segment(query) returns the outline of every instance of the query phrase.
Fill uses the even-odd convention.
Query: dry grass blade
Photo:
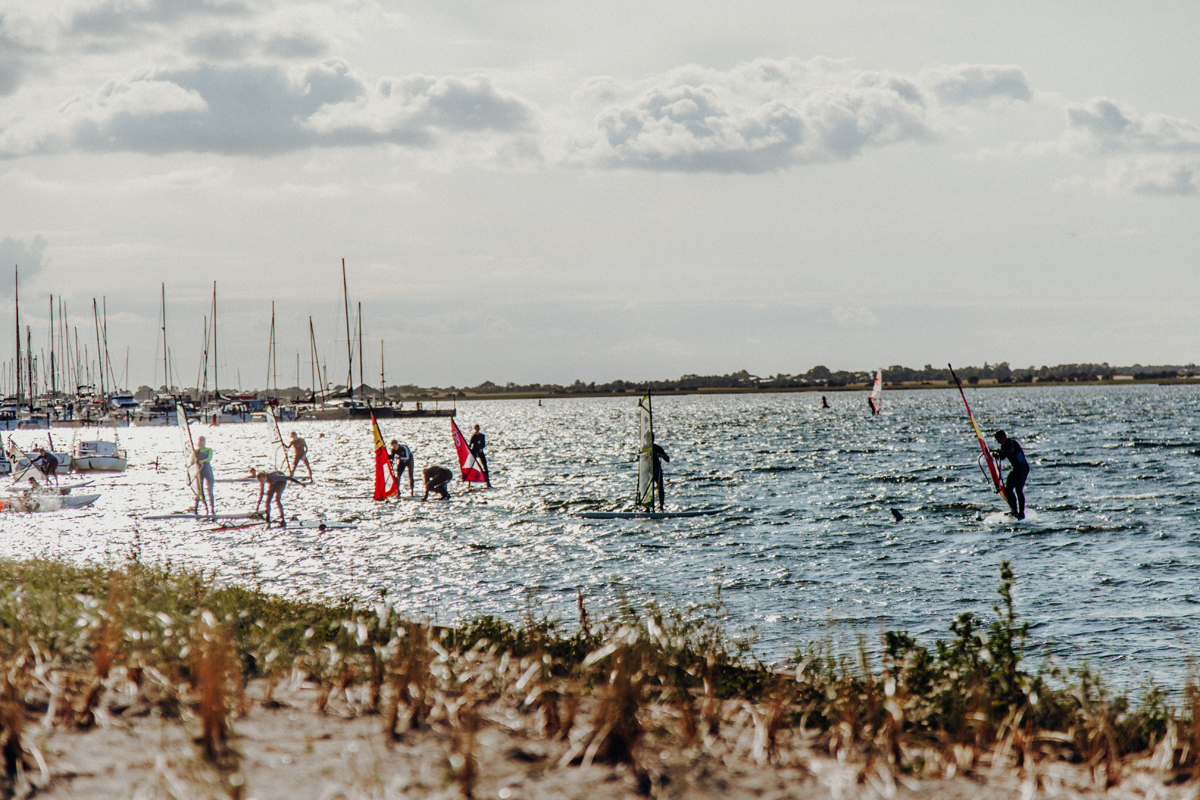
[[[231,710],[231,684],[238,679],[231,649],[224,634],[210,613],[205,612],[196,627],[191,644],[191,672],[192,684],[197,696],[197,712],[201,721],[202,730],[199,743],[207,759],[219,768],[229,767],[233,754],[228,744],[230,732],[229,717]]]

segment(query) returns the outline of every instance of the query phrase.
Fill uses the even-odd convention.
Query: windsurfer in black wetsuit
[[[474,427],[474,432],[468,444],[470,451],[483,471],[486,487],[490,489],[490,473],[488,468],[487,459],[484,451],[486,446],[486,436],[480,431],[480,427],[477,423]]]
[[[414,481],[415,459],[412,451],[407,445],[399,443],[395,438],[389,443],[389,453],[398,490],[400,482],[406,469],[408,473],[408,477],[410,488],[410,496],[415,494],[414,487]]]
[[[1025,519],[1025,501],[1023,489],[1030,470],[1028,462],[1021,446],[1016,440],[1008,437],[1002,429],[994,433],[994,439],[1000,444],[1000,448],[991,452],[998,461],[1009,460],[1010,471],[1005,481],[1005,494],[1013,515],[1017,520]]]
[[[657,488],[659,500],[659,508],[660,512],[664,510],[665,500],[664,476],[661,464],[664,461],[670,463],[670,458],[664,449],[659,444],[655,443],[652,450],[653,470],[653,483]]]

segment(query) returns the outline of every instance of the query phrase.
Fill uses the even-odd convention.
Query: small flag
[[[466,482],[487,482],[487,476],[476,465],[476,460],[461,432],[451,417],[452,435],[461,470],[461,479]]]
[[[391,495],[398,495],[398,484],[392,469],[391,462],[376,419],[372,411],[371,417],[374,441],[375,455],[375,479],[373,499],[377,501],[382,500]],[[389,476],[391,481],[391,489],[387,488]]]

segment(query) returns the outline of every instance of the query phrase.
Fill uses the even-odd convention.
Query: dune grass
[[[672,611],[627,608],[603,620],[590,621],[581,595],[578,626],[530,618],[518,624],[488,616],[446,628],[404,618],[387,602],[327,604],[296,601],[216,581],[212,575],[132,560],[115,566],[40,560],[0,561],[0,750],[6,787],[45,764],[24,733],[33,724],[89,729],[101,714],[151,713],[194,723],[201,755],[228,777],[231,797],[239,783],[234,724],[246,706],[246,681],[264,679],[268,708],[277,682],[302,678],[317,687],[321,711],[331,696],[360,691],[364,713],[378,713],[381,737],[393,742],[434,723],[446,731],[448,778],[469,798],[477,776],[473,743],[491,708],[504,705],[534,719],[537,735],[563,744],[558,766],[623,763],[634,767],[640,788],[650,792],[651,777],[639,766],[645,742],[697,751],[714,747],[734,721],[752,733],[751,754],[761,764],[780,762],[798,741],[867,767],[915,777],[944,777],[1001,761],[1019,769],[1038,762],[1061,760],[1084,764],[1106,785],[1117,782],[1131,756],[1143,755],[1185,780],[1200,770],[1200,689],[1193,677],[1174,695],[1153,687],[1135,701],[1110,691],[1090,670],[1028,669],[1025,658],[1028,625],[1020,622],[1011,596],[1015,578],[1007,562],[1001,567],[998,603],[990,620],[966,613],[950,624],[948,637],[928,648],[902,632],[887,632],[879,647],[846,654],[813,644],[800,649],[792,666],[770,668],[749,655],[749,643],[725,635],[718,605]]]

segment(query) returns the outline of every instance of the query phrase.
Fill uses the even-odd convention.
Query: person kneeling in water
[[[1005,481],[1005,494],[1013,515],[1017,520],[1025,519],[1025,500],[1023,490],[1030,468],[1022,448],[1016,440],[1008,437],[1003,430],[997,430],[994,435],[995,440],[1001,445],[999,450],[992,450],[993,456],[999,461],[1006,459],[1010,462],[1010,471]]]
[[[423,476],[425,484],[425,492],[422,502],[426,501],[431,491],[440,495],[443,500],[448,500],[450,496],[447,485],[453,477],[453,473],[447,468],[435,465],[423,469]]]

